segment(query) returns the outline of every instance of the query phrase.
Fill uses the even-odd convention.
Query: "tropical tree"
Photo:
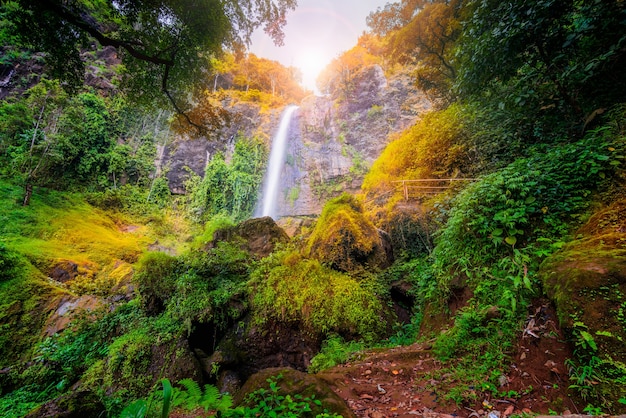
[[[589,1],[567,0],[516,0],[503,2],[495,0],[480,0],[467,3],[463,21],[463,35],[458,46],[459,72],[456,90],[465,97],[476,94],[483,96],[497,92],[503,105],[509,102],[535,108],[543,114],[554,114],[553,120],[566,120],[582,129],[599,110],[622,101],[626,90],[626,80],[622,74],[626,64],[626,3],[620,0]]]
[[[52,74],[65,82],[70,90],[81,86],[84,74],[84,65],[81,59],[81,49],[95,41],[100,45],[115,47],[122,59],[125,71],[124,87],[145,103],[160,104],[165,98],[180,115],[187,111],[186,94],[192,87],[199,86],[210,70],[212,56],[219,55],[224,48],[249,43],[252,31],[261,25],[278,43],[282,42],[282,29],[287,11],[295,6],[297,0],[108,0],[95,2],[86,0],[6,0],[5,17],[11,24],[7,26],[23,45],[33,50],[45,52],[45,58]]]

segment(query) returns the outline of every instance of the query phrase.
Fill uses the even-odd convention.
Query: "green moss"
[[[130,398],[136,398],[147,394],[163,373],[167,373],[176,359],[175,354],[178,347],[177,341],[184,333],[183,324],[166,315],[153,318],[144,318],[135,323],[135,327],[114,340],[108,347],[107,355],[102,359],[93,363],[83,376],[85,387],[95,391],[115,392],[117,397]]]
[[[49,312],[48,304],[63,291],[52,286],[40,276],[33,267],[23,269],[21,277],[0,283],[0,368],[8,366],[21,361],[27,361],[32,353],[36,343],[40,340],[41,331]]]
[[[603,209],[596,212],[578,232],[578,238],[544,261],[541,266],[540,275],[547,293],[555,303],[561,324],[565,327],[572,342],[576,346],[574,358],[570,360],[570,377],[579,394],[610,412],[624,412],[624,406],[616,401],[626,395],[626,345],[626,326],[624,320],[623,306],[626,299],[626,221],[625,213],[626,199],[622,199]]]
[[[307,243],[307,253],[338,270],[349,271],[357,269],[366,265],[375,266],[386,265],[387,261],[386,255],[382,246],[381,239],[375,226],[365,215],[361,204],[356,198],[347,194],[343,195],[328,202],[325,206]]]
[[[252,302],[256,319],[261,322],[272,320],[301,323],[311,334],[315,335],[333,332],[352,337],[360,336],[372,340],[384,331],[383,306],[377,296],[365,283],[360,282],[346,274],[337,272],[323,266],[316,260],[302,259],[299,254],[292,252],[283,252],[267,259],[253,274],[255,287]]]

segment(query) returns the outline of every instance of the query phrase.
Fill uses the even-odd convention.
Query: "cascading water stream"
[[[294,112],[299,107],[295,106],[288,106],[282,114],[278,130],[275,135],[272,141],[271,148],[263,190],[261,195],[259,208],[257,211],[257,216],[267,216],[276,217],[276,201],[277,201],[282,171],[284,163],[290,123]]]

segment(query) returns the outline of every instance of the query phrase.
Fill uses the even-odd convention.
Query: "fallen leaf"
[[[361,399],[372,400],[374,399],[374,397],[366,393],[364,393],[359,396]]]
[[[503,414],[504,416],[508,416],[512,414],[514,412],[514,408],[515,409],[513,405],[509,405],[511,406],[507,407]]]
[[[393,369],[392,374],[397,375],[401,372],[397,370],[394,370]]]

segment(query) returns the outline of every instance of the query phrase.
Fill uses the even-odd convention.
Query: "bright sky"
[[[276,47],[268,36],[261,30],[256,31],[252,39],[251,52],[257,56],[281,62],[284,66],[294,66],[300,68],[303,73],[303,85],[310,90],[315,90],[315,80],[320,71],[341,53],[355,46],[359,37],[366,28],[366,18],[371,12],[394,0],[298,0],[298,8],[287,15],[287,24],[284,28],[285,38],[284,46]]]

